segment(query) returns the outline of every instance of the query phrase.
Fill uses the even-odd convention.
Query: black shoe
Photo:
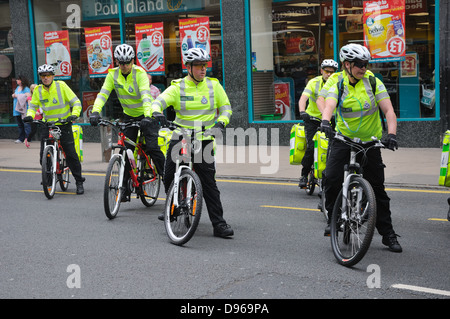
[[[394,233],[391,233],[391,234],[383,236],[382,241],[383,244],[387,246],[388,246],[389,250],[395,252],[402,252],[402,248],[400,244],[398,242],[396,238],[400,236]]]
[[[76,182],[76,194],[79,195],[84,194],[84,191],[83,182]]]
[[[307,186],[308,178],[306,176],[302,176],[300,179],[298,186],[301,188],[306,188]]]
[[[164,212],[163,212],[158,215],[158,220],[164,221]]]
[[[327,225],[324,231],[324,236],[326,237],[330,237],[331,235],[330,224],[327,224]]]
[[[234,231],[232,229],[230,225],[226,224],[221,224],[214,227],[214,231],[213,232],[214,236],[219,237],[226,238],[234,235]]]

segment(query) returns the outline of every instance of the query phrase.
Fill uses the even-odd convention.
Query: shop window
[[[255,121],[290,120],[299,120],[298,101],[305,87],[308,80],[320,74],[320,64],[323,59],[333,58],[332,37],[332,15],[324,16],[325,5],[318,0],[305,2],[292,1],[250,0],[251,30],[253,100],[252,111],[249,117]]]
[[[35,24],[37,44],[38,64],[42,64],[46,62],[43,33],[49,31],[68,30],[70,41],[70,54],[72,66],[72,73],[69,79],[64,79],[83,102],[84,122],[88,123],[88,116],[96,95],[104,81],[104,77],[91,75],[88,66],[92,61],[88,59],[87,51],[92,49],[85,33],[87,28],[111,27],[112,51],[121,41],[121,33],[125,38],[124,42],[132,46],[138,54],[143,52],[136,40],[136,25],[162,23],[163,31],[164,68],[155,72],[152,68],[146,69],[152,76],[152,83],[162,91],[170,84],[172,80],[184,76],[181,57],[179,19],[202,18],[208,21],[207,36],[209,41],[207,46],[200,41],[198,36],[194,45],[205,47],[211,52],[212,61],[207,74],[217,78],[222,82],[222,55],[220,9],[220,1],[211,1],[207,7],[204,0],[167,1],[127,0],[104,0],[59,2],[56,6],[53,0],[34,1]],[[105,118],[120,118],[123,109],[113,91],[103,110]],[[119,7],[122,3],[123,20],[119,19]],[[147,66],[152,65],[153,61],[149,59]],[[134,63],[137,64],[137,55]],[[139,40],[143,37],[141,33]]]

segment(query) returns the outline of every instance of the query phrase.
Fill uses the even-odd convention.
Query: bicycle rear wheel
[[[361,260],[369,249],[374,232],[376,220],[376,201],[374,192],[369,182],[360,176],[354,176],[350,183],[347,194],[347,208],[345,212],[342,211],[343,190],[340,192],[335,203],[331,219],[330,229],[331,233],[331,245],[335,257],[340,264],[349,267],[353,266]]]
[[[55,193],[56,185],[56,173],[54,167],[54,159],[53,148],[50,146],[46,146],[43,152],[42,163],[42,184],[45,196],[49,199],[52,199]]]
[[[68,188],[70,175],[69,173],[70,171],[67,165],[67,161],[64,152],[61,152],[61,157],[59,162],[60,164],[60,168],[61,174],[58,174],[58,178],[60,186],[62,190],[62,191],[66,191]]]
[[[104,186],[104,209],[106,216],[110,219],[114,219],[118,213],[120,205],[123,192],[123,187],[120,187],[119,183],[120,179],[120,174],[122,163],[120,157],[116,155],[112,157],[108,165]]]
[[[197,174],[190,170],[186,169],[181,173],[178,185],[173,182],[172,183],[166,198],[165,213],[164,221],[167,234],[171,242],[176,245],[182,245],[188,242],[192,237],[196,230],[200,220],[203,200],[202,187],[200,180]],[[175,207],[174,202],[175,187],[178,187],[178,207]]]
[[[308,179],[307,184],[305,191],[306,191],[307,195],[311,195],[314,193],[316,182],[316,180],[314,176],[314,169],[312,168],[308,175]]]
[[[154,164],[152,163],[153,170],[149,166],[148,162],[144,159],[140,160],[139,175],[141,187],[140,198],[143,204],[148,207],[154,205],[157,200],[159,194],[160,188],[161,180],[160,176],[156,172]],[[156,176],[153,175],[153,172],[155,172]]]

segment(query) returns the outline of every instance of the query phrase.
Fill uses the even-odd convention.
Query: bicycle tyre
[[[120,156],[113,156],[110,160],[107,170],[105,178],[104,189],[104,210],[106,215],[109,219],[113,219],[116,217],[119,210],[123,192],[123,187],[120,187],[119,183],[120,179],[120,171],[122,164]]]
[[[153,170],[149,166],[148,162],[144,158],[140,163],[139,171],[140,189],[140,198],[142,202],[146,207],[150,207],[154,205],[157,200],[160,191],[161,179],[159,174],[157,174],[154,164],[152,163]],[[156,177],[152,176],[154,171],[156,173]]]
[[[56,173],[54,172],[53,161],[54,156],[53,152],[53,148],[50,146],[46,146],[43,152],[42,163],[42,185],[45,196],[49,199],[52,199],[54,196],[56,188]]]
[[[325,192],[322,186],[322,181],[320,181],[319,184],[319,203],[318,208],[323,214],[326,222],[328,223],[328,213],[326,209],[325,202]]]
[[[334,255],[339,264],[350,267],[358,263],[364,257],[368,250],[373,237],[376,221],[376,201],[374,192],[369,182],[360,176],[356,176],[351,179],[348,190],[347,199],[348,203],[347,212],[348,219],[344,221],[342,217],[342,210],[343,190],[341,190],[338,196],[333,209],[330,226],[331,238],[331,244]],[[359,192],[363,193],[361,201],[356,198]],[[355,205],[361,204],[360,209]]]
[[[181,173],[178,185],[178,195],[179,207],[175,209],[173,202],[175,187],[175,182],[173,181],[169,189],[166,200],[164,221],[166,232],[171,243],[181,246],[188,242],[194,234],[198,226],[201,216],[203,196],[201,183],[197,174],[191,170],[186,169]],[[187,195],[188,184],[191,184],[191,192],[189,196]]]
[[[307,186],[306,186],[305,190],[307,195],[313,195],[315,189],[316,181],[316,180],[314,176],[314,170],[312,169],[308,174]]]
[[[61,174],[58,174],[58,178],[61,190],[63,191],[67,191],[70,182],[69,181],[70,175],[69,173],[70,171],[67,165],[67,160],[65,156],[64,152],[61,151],[61,157],[59,161]]]

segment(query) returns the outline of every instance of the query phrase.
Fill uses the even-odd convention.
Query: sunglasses
[[[331,70],[322,69],[325,73],[330,74],[332,74],[336,72],[334,70],[330,71]]]
[[[199,67],[203,68],[204,66],[206,69],[208,64],[206,63],[193,63],[192,65],[196,67]]]
[[[355,66],[361,69],[363,68],[367,68],[368,64],[368,62],[366,61],[361,61],[357,60],[355,61],[354,62],[354,66]]]
[[[131,61],[127,62],[119,61],[119,65],[128,65],[132,62]]]
[[[48,78],[53,76],[54,75],[48,74],[43,75],[45,74],[39,76],[42,78]]]

